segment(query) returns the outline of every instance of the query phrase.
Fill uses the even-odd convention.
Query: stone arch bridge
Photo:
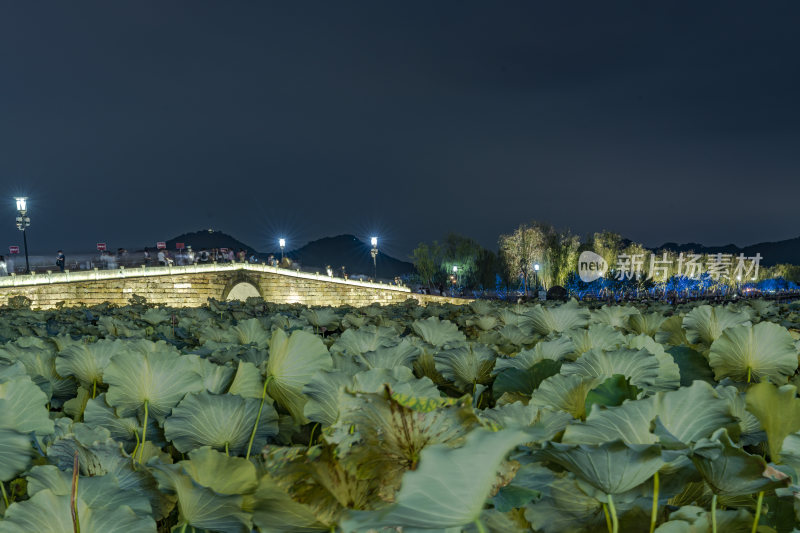
[[[239,299],[243,300],[250,296],[261,297],[268,301],[278,303],[297,303],[313,306],[337,306],[344,305],[363,306],[375,303],[383,304],[400,303],[411,297],[424,305],[430,302],[466,303],[470,300],[411,293],[407,287],[378,283],[349,280],[259,264],[235,263],[177,266],[83,271],[0,277],[0,306],[5,306],[14,296],[24,296],[30,299],[32,308],[51,309],[60,305],[94,305],[106,302],[125,306],[134,295],[146,298],[149,303],[164,304],[175,307],[192,307],[204,305],[210,297],[219,300]]]

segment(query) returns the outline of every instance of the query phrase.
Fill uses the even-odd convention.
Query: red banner
[[[107,247],[106,248],[106,243],[97,243],[97,250],[100,251],[106,251]]]
[[[185,248],[185,243],[179,242],[175,244],[176,248],[176,249],[181,250]]]
[[[9,253],[12,254],[19,254],[19,246],[9,246]]]
[[[164,242],[157,242],[157,249],[166,249],[166,243]]]

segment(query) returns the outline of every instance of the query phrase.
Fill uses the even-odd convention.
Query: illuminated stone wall
[[[280,303],[300,303],[306,305],[334,306],[345,305],[361,306],[377,303],[383,304],[400,303],[409,298],[414,298],[424,305],[431,302],[466,303],[470,300],[447,298],[411,293],[407,288],[384,284],[353,281],[259,265],[241,264],[224,264],[104,271],[86,271],[0,278],[0,306],[5,306],[13,296],[24,296],[31,299],[33,308],[48,309],[61,305],[93,305],[107,302],[125,306],[134,295],[143,297],[150,303],[165,304],[176,307],[192,307],[204,305],[209,298],[226,299],[236,286],[243,283],[252,285],[265,300]],[[240,286],[233,294],[245,292]]]

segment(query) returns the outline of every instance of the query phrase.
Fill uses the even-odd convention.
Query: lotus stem
[[[77,497],[79,473],[79,461],[78,452],[76,451],[74,455],[73,470],[71,493],[71,504],[70,508],[73,525],[73,533],[80,533],[80,528],[77,504]]]
[[[2,494],[6,509],[8,509],[9,505],[10,505],[8,497],[5,489],[4,482],[0,482],[0,489],[2,490]]]
[[[249,459],[252,447],[262,412],[265,399],[266,395],[267,387],[269,383],[273,378],[270,374],[265,380],[260,404],[256,419],[252,430],[247,449],[246,455],[246,459],[250,460]]]
[[[659,485],[659,474],[657,470],[654,475],[653,503],[652,505],[650,527],[650,533],[654,533],[655,528],[657,520],[658,505]]]
[[[144,420],[143,427],[141,444],[139,450],[139,463],[141,463],[143,457],[144,447],[146,440],[146,434],[148,418],[148,400],[145,400],[144,405]]]
[[[618,533],[619,526],[618,519],[615,507],[613,502],[613,498],[611,494],[608,494],[608,505],[611,516],[612,524],[612,533]]]
[[[481,518],[477,518],[474,523],[475,524],[478,531],[478,533],[488,533],[487,529],[486,528],[480,519]]]
[[[747,369],[747,384],[750,384],[751,380],[751,367],[748,366]]]
[[[711,504],[711,515],[712,529],[712,533],[717,533],[716,509],[717,505],[717,495],[713,493]]]
[[[185,521],[180,530],[180,533],[185,533],[187,525],[187,521],[186,523]]]
[[[610,516],[608,511],[608,507],[606,503],[603,503],[602,505],[606,521],[607,528],[609,533],[613,532],[612,531],[612,524]]]
[[[761,513],[764,491],[760,491],[758,494],[756,512],[753,524],[751,529],[751,533],[756,533]]]
[[[92,394],[92,398],[93,400],[96,396],[96,387],[97,383],[96,380],[93,380],[93,387]]]
[[[314,434],[316,429],[319,425],[319,423],[315,423],[312,427],[311,433],[308,446],[309,448],[312,446]]]
[[[226,456],[230,456],[229,451],[229,444],[227,441],[225,444],[225,450]]]

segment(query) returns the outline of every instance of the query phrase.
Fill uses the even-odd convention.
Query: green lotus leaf
[[[187,393],[204,390],[204,384],[193,363],[190,359],[167,352],[155,351],[145,353],[135,351],[119,353],[113,357],[104,372],[104,379],[109,388],[105,398],[109,405],[116,408],[119,416],[125,417],[136,414],[147,404],[149,415],[161,423],[175,405],[179,403]]]
[[[270,337],[270,331],[256,318],[252,318],[241,321],[230,329],[235,333],[238,344],[244,345],[253,344],[263,348],[269,343]]]
[[[605,352],[593,349],[584,354],[573,363],[569,363],[562,366],[560,371],[564,376],[575,375],[586,377],[595,377],[604,380],[617,374],[621,374],[629,379],[630,383],[646,391],[653,391],[659,375],[659,360],[646,349],[634,350],[622,349],[611,352]]]
[[[357,329],[365,327],[368,325],[368,320],[366,317],[357,315],[357,314],[351,312],[346,314],[342,319],[341,326],[343,330],[352,329]]]
[[[268,378],[267,392],[277,403],[289,411],[296,421],[303,423],[307,421],[303,414],[303,408],[308,398],[302,393],[304,386],[308,384],[316,372],[332,368],[332,361],[327,349],[319,337],[304,331],[293,331],[290,338],[281,330],[275,330],[269,344],[269,357],[266,370]]]
[[[0,383],[0,428],[11,429],[25,434],[34,433],[38,436],[52,434],[54,429],[53,421],[50,419],[47,407],[48,399],[38,386],[34,384],[27,375],[21,375]],[[21,367],[17,367],[9,376],[15,374]]]
[[[660,327],[666,318],[662,314],[657,312],[644,314],[639,312],[630,315],[628,322],[628,329],[635,334],[643,334],[652,337],[657,333]]]
[[[342,397],[345,393],[345,387],[352,384],[353,379],[351,375],[344,372],[328,370],[323,370],[315,374],[302,390],[308,399],[304,406],[304,416],[311,421],[327,426],[334,424],[339,417],[339,405]]]
[[[669,345],[678,346],[690,344],[686,337],[686,333],[683,327],[683,315],[676,314],[666,319],[660,326],[659,331],[654,335],[655,341],[664,345]]]
[[[96,398],[88,400],[84,412],[84,422],[91,427],[101,427],[108,430],[112,438],[123,443],[127,451],[131,452],[138,441],[138,437],[142,432],[142,424],[135,416],[125,417],[118,416],[114,409],[108,405],[105,399],[105,394],[101,394]],[[153,419],[149,417],[147,431],[148,439],[160,442],[160,430]]]
[[[172,442],[177,450],[184,453],[199,447],[206,446],[235,455],[244,455],[260,408],[261,412],[253,446],[259,450],[270,437],[276,436],[278,430],[278,414],[271,405],[266,404],[262,407],[259,399],[249,398],[228,394],[217,395],[204,391],[189,394],[173,409],[171,414],[164,423],[165,437]]]
[[[538,305],[525,313],[531,320],[531,327],[534,332],[543,335],[548,335],[554,332],[560,333],[575,328],[581,328],[587,325],[590,318],[590,314],[588,310],[579,306],[579,304],[573,299],[566,303],[555,307],[545,307]]]
[[[536,390],[543,381],[548,378],[559,373],[563,362],[550,359],[542,359],[531,367],[526,369],[508,368],[497,375],[493,385],[493,393],[496,399],[507,393],[516,393],[529,396]]]
[[[562,439],[566,443],[598,444],[617,439],[630,444],[651,444],[659,441],[659,436],[653,433],[652,423],[658,418],[659,424],[668,434],[670,440],[674,439],[687,445],[709,436],[719,428],[735,422],[735,418],[731,415],[729,403],[717,394],[709,384],[697,381],[692,386],[669,392],[660,392],[651,397],[634,401],[627,401],[617,407],[604,408],[594,407],[584,423],[568,426]]]
[[[666,352],[663,346],[655,341],[650,337],[643,334],[629,336],[627,340],[627,347],[631,349],[646,349],[658,360],[659,368],[658,376],[653,386],[652,390],[657,391],[662,391],[675,390],[679,388],[681,383],[681,378],[680,367],[676,363],[670,353]]]
[[[573,420],[570,415],[562,411],[556,411],[531,405],[525,405],[520,402],[514,403],[480,411],[477,416],[491,429],[501,429],[524,428],[536,425],[541,429],[545,439],[550,440],[563,430]]]
[[[201,358],[193,354],[189,354],[189,355],[182,356],[193,362],[195,371],[199,374],[206,390],[214,394],[222,394],[228,389],[232,381],[235,371],[232,367],[228,366],[218,365],[206,359]]]
[[[521,351],[516,355],[512,357],[500,357],[497,359],[494,373],[499,373],[507,369],[513,369],[526,370],[531,368],[542,360],[552,360],[557,361],[565,358],[574,351],[575,347],[573,343],[568,337],[564,336],[548,341],[543,341],[538,343],[532,348]]]
[[[55,363],[56,357],[52,350],[52,345],[40,339],[35,343],[31,342],[29,346],[18,346],[13,343],[6,344],[0,352],[0,360],[4,359],[12,364],[18,362],[22,363],[28,376],[35,383],[48,395],[50,403],[54,406],[61,406],[63,402],[75,396],[78,384],[71,378],[64,378],[57,373]]]
[[[464,392],[472,392],[475,384],[486,384],[491,382],[491,374],[497,355],[492,349],[485,345],[472,342],[464,346],[444,350],[435,355],[435,365],[437,370],[444,378],[453,382],[458,389]]]
[[[749,317],[747,313],[734,311],[723,307],[713,307],[708,304],[693,308],[683,319],[683,327],[686,333],[686,338],[689,343],[709,347],[727,328],[749,324]]]
[[[755,325],[736,326],[726,329],[711,346],[709,356],[709,363],[718,381],[726,377],[739,381],[762,381],[766,379],[779,383],[785,383],[788,377],[794,373],[798,366],[798,351],[790,334],[784,327],[768,322],[762,322]]]
[[[737,388],[733,386],[724,386],[720,385],[715,388],[716,393],[727,402],[729,406],[731,414],[738,419],[739,431],[739,444],[743,446],[757,444],[764,440],[763,428],[758,418],[754,414],[747,410],[745,392],[739,392]]]
[[[451,322],[446,320],[441,320],[436,317],[430,317],[423,320],[415,320],[412,324],[412,331],[427,343],[439,348],[444,348],[462,345],[466,342],[466,338],[464,334],[458,330],[457,326]]]
[[[150,308],[147,311],[140,315],[140,318],[151,325],[157,325],[165,322],[170,321],[172,315],[167,311],[163,309]]]
[[[70,495],[58,495],[50,490],[44,490],[35,494],[28,500],[12,504],[7,510],[3,521],[0,521],[0,533],[67,533],[73,531],[70,499]],[[156,524],[152,517],[138,516],[127,504],[110,508],[97,501],[92,502],[99,507],[88,505],[85,500],[86,494],[79,484],[79,494],[76,503],[82,533],[156,533]]]
[[[366,352],[356,357],[356,362],[363,367],[368,369],[381,368],[393,368],[401,366],[411,368],[414,360],[421,354],[422,350],[407,339],[403,339],[400,343],[391,346],[381,347],[369,352]]]
[[[616,329],[623,329],[627,327],[631,316],[640,312],[637,309],[629,305],[603,305],[601,309],[592,312],[592,322],[597,323],[604,324]]]
[[[708,360],[700,353],[695,350],[684,345],[672,346],[668,351],[679,368],[680,382],[680,386],[690,386],[694,380],[701,380],[712,384],[716,383],[713,372],[708,364]]]
[[[466,326],[473,326],[482,331],[489,331],[495,328],[500,322],[498,318],[494,316],[488,315],[477,315],[466,320]]]
[[[662,457],[660,445],[650,445],[628,444],[618,440],[595,445],[575,445],[545,442],[541,452],[542,456],[562,466],[606,494],[614,495],[626,492],[640,485],[652,477],[665,463]]]
[[[307,505],[294,501],[288,493],[278,485],[270,475],[263,475],[256,491],[252,498],[252,509],[254,525],[263,533],[311,533],[319,531],[329,531],[328,527],[318,521],[312,508]]]
[[[504,345],[509,345],[514,348],[517,348],[529,345],[535,342],[536,337],[531,330],[521,328],[515,325],[507,325],[496,331],[501,340],[500,343]]]
[[[254,463],[239,457],[230,457],[225,454],[214,450],[210,447],[201,447],[189,453],[189,460],[185,460],[178,463],[183,469],[195,482],[220,494],[228,495],[249,493],[255,490],[258,482]]]
[[[263,382],[260,372],[253,362],[239,361],[236,371],[228,391],[229,394],[235,394],[247,398],[261,398],[263,387]]]
[[[512,308],[501,308],[497,311],[497,315],[504,325],[513,325],[525,329],[531,329],[531,325],[534,320],[529,316],[515,312]]]
[[[478,519],[495,481],[500,464],[511,449],[524,442],[539,440],[535,430],[504,430],[493,432],[479,428],[470,433],[463,447],[453,449],[442,445],[432,446],[422,450],[419,467],[415,470],[405,474],[402,485],[394,503],[376,511],[352,512],[340,525],[345,532],[380,526],[431,529],[464,526]]]
[[[223,533],[251,533],[251,516],[242,510],[243,497],[239,495],[224,495],[216,493],[212,489],[202,486],[197,483],[177,465],[160,465],[151,467],[153,474],[162,490],[175,495],[177,499],[178,515],[178,521],[176,527],[185,524],[191,527],[206,529]],[[217,473],[222,477],[226,473]]]
[[[656,528],[655,533],[704,533],[712,531],[712,520],[710,512],[700,507],[692,506],[685,506],[670,514],[669,520]],[[715,512],[717,531],[728,533],[751,533],[753,520],[752,516],[746,509],[728,510],[719,510]],[[761,526],[758,531],[764,531]]]
[[[609,351],[621,347],[625,342],[625,336],[618,330],[607,324],[595,323],[590,325],[587,329],[577,329],[568,331],[565,335],[572,340],[574,347],[574,359],[586,352],[594,348],[604,351]]]
[[[123,350],[125,345],[124,341],[103,339],[94,343],[74,344],[67,347],[56,356],[55,367],[58,374],[64,377],[73,376],[78,379],[82,386],[89,390],[96,390],[97,384],[103,383],[103,372],[112,357]]]
[[[776,387],[770,383],[765,382],[752,385],[747,391],[745,400],[747,409],[757,417],[766,433],[770,456],[773,462],[780,463],[780,451],[784,441],[787,436],[800,430],[800,401],[797,397],[797,389],[792,385],[787,385]]]
[[[537,463],[523,466],[512,481],[511,486],[520,486],[541,494],[541,498],[525,505],[525,516],[535,531],[546,533],[584,533],[588,527],[602,525],[605,529],[605,521],[603,517],[602,502],[595,497],[595,489],[568,472],[557,474]]]
[[[593,405],[610,406],[619,406],[626,400],[635,400],[641,394],[641,389],[631,384],[627,378],[621,374],[617,374],[607,379],[588,393],[586,399],[586,411],[591,412]]]
[[[730,496],[751,494],[787,486],[790,479],[775,480],[768,475],[768,465],[762,457],[750,454],[735,445],[728,435],[725,428],[716,431],[710,439],[700,439],[692,449],[691,458],[697,469],[713,492]]]
[[[581,376],[576,374],[568,375],[558,374],[544,380],[531,397],[530,403],[534,405],[562,410],[570,414],[575,418],[583,419],[586,415],[585,404],[587,394],[595,387],[602,382],[602,378]]]
[[[330,308],[319,308],[315,309],[304,309],[301,315],[304,318],[311,324],[317,328],[325,327],[328,330],[334,330],[338,328],[340,323],[340,318],[334,310]]]
[[[28,467],[34,452],[31,443],[30,437],[26,434],[21,433],[12,429],[1,428],[0,431],[0,481],[7,481],[15,478]]]

